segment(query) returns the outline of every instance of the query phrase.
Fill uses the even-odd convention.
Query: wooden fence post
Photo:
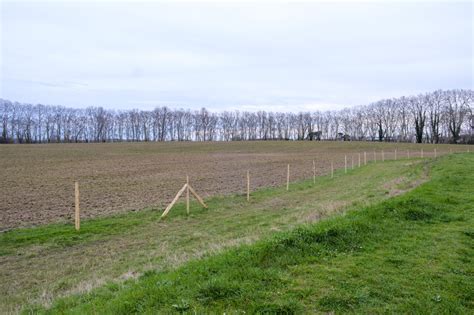
[[[190,210],[190,206],[189,191],[190,193],[189,188],[189,177],[190,176],[186,175],[186,188],[187,186],[186,193],[186,209],[188,216],[189,214]]]
[[[394,159],[397,160],[397,149],[395,149],[394,155]]]
[[[364,153],[364,165],[367,165],[367,156],[365,150]]]
[[[352,153],[351,156],[351,169],[354,169],[354,157]]]
[[[345,175],[347,172],[347,155],[345,155]]]
[[[358,166],[360,169],[361,165],[361,154],[359,151],[358,156]]]
[[[75,184],[75,228],[78,232],[80,229],[80,199],[79,182],[76,181]]]
[[[250,177],[249,170],[247,170],[247,201],[249,201],[250,193]]]
[[[316,171],[315,160],[313,160],[313,184],[315,184],[316,180]]]
[[[290,164],[288,164],[287,167],[287,185],[286,189],[287,191],[289,190],[289,186],[290,172]]]
[[[377,159],[376,155],[376,151],[374,149],[374,161],[376,164]]]
[[[334,168],[333,161],[331,161],[331,178],[335,177],[334,176]]]

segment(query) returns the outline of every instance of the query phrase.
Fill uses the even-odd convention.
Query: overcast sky
[[[383,98],[414,94],[438,89],[473,88],[473,3],[426,2],[411,4],[404,2],[376,3],[371,2],[301,3],[268,2],[252,3],[120,2],[34,2],[2,0],[1,15],[0,97],[14,101],[82,107],[93,105],[121,109],[150,109],[161,105],[198,109],[203,106],[218,111],[226,109],[295,111],[339,108],[367,103]]]

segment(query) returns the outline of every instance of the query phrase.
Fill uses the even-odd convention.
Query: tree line
[[[204,108],[200,110],[174,109],[164,106],[150,111],[142,110],[111,110],[100,107],[90,107],[83,109],[77,109],[60,106],[26,104],[0,99],[1,124],[0,129],[0,143],[45,143],[143,141],[226,141],[249,140],[302,140],[306,139],[331,140],[386,141],[428,143],[474,143],[474,90],[455,90],[439,90],[429,93],[406,97],[385,99],[366,105],[337,110],[291,113],[258,111],[259,112],[235,111],[211,112]]]

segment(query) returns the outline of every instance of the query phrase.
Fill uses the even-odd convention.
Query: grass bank
[[[278,233],[252,245],[245,245],[203,259],[190,261],[177,269],[166,271],[149,271],[136,280],[105,285],[88,293],[60,299],[49,310],[39,307],[29,310],[48,313],[107,313],[114,314],[175,312],[238,313],[306,313],[333,312],[356,313],[446,313],[466,314],[474,312],[474,155],[460,154],[443,157],[431,166],[430,180],[409,192],[369,206],[359,206],[357,210],[316,223],[300,226],[290,231]]]
[[[328,216],[375,203],[411,189],[426,179],[428,160],[400,160],[373,164],[345,172],[338,170],[333,179],[326,176],[317,178],[315,184],[310,180],[291,184],[288,193],[284,187],[258,190],[253,192],[249,204],[242,194],[208,199],[209,210],[204,210],[193,202],[190,216],[186,216],[184,204],[178,204],[164,221],[159,219],[161,211],[151,209],[120,215],[83,221],[79,234],[74,229],[73,224],[54,224],[25,229],[19,229],[0,234],[0,310],[16,313],[25,305],[32,304],[48,306],[59,297],[87,292],[106,283],[120,284],[127,279],[134,279],[150,270],[171,270],[189,261],[216,254],[236,245],[252,243],[280,231],[288,231],[301,224],[312,223]]]

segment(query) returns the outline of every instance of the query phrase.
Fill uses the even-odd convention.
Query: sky
[[[168,1],[152,2],[101,1],[87,2],[0,0],[0,50],[0,98],[35,104],[39,103],[81,108],[91,106],[119,109],[152,109],[158,106],[195,109],[203,107],[216,111],[230,110],[305,111],[336,109],[365,104],[385,98],[413,95],[438,89],[473,89],[473,5],[471,1],[459,2],[427,1],[412,3],[406,1],[286,2],[281,1],[205,2]]]

